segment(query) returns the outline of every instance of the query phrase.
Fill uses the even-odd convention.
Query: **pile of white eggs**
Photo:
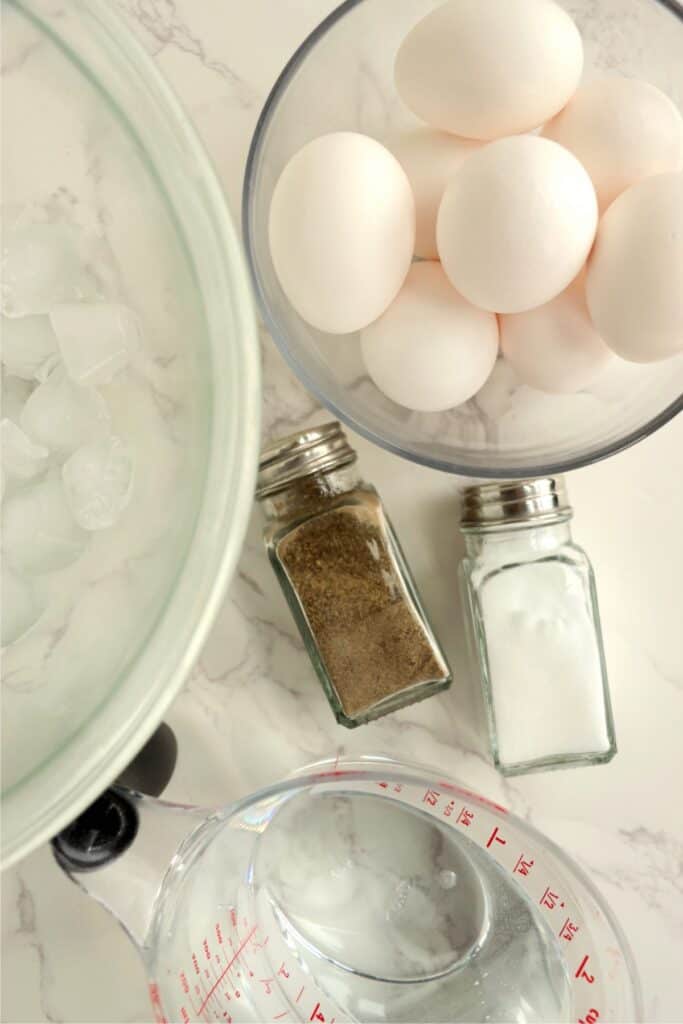
[[[356,132],[334,132],[309,142],[286,164],[272,195],[269,230],[272,260],[283,291],[298,314],[319,331],[342,335],[360,332],[364,362],[375,385],[392,400],[415,411],[436,412],[455,407],[475,395],[487,380],[501,351],[523,383],[550,392],[575,392],[588,386],[613,358],[645,363],[671,357],[683,349],[683,118],[672,101],[652,84],[615,75],[583,79],[583,43],[573,20],[554,0],[450,0],[419,22],[403,41],[396,58],[394,82],[404,104],[426,125],[381,142]]]

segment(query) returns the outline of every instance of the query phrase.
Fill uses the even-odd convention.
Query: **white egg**
[[[451,0],[418,22],[401,44],[396,60],[395,81],[400,97],[415,114],[433,127],[474,139],[490,140],[536,128],[559,112],[577,88],[583,68],[583,48],[580,35],[569,15],[554,0]]]
[[[475,308],[454,290],[438,262],[421,262],[413,265],[399,294],[387,311],[361,333],[362,354],[370,377],[384,394],[399,405],[421,412],[438,412],[457,406],[475,395],[492,371],[498,352],[498,324],[495,316]]]
[[[316,329],[341,335],[357,331],[378,317],[394,299],[404,280],[413,256],[415,233],[415,205],[408,178],[396,158],[379,142],[358,133],[340,132],[322,136],[305,145],[287,164],[274,189],[270,208],[269,235],[272,260],[283,291],[298,314]]]
[[[564,109],[544,129],[542,134],[569,149],[582,163],[590,175],[596,190],[600,209],[604,210],[621,193],[635,183],[649,176],[683,169],[683,118],[674,104],[665,94],[649,83],[614,75],[605,75],[590,81],[581,86]]]
[[[520,314],[504,315],[499,318],[502,353],[521,381],[538,390],[553,393],[572,393],[582,390],[592,383],[614,356],[595,329],[586,306],[583,275],[580,275],[565,291],[545,305]]]
[[[413,190],[416,206],[416,227],[415,254],[421,258],[433,260],[438,258],[436,239],[436,223],[439,206],[448,182],[467,156],[482,146],[480,142],[459,138],[451,134],[426,128],[420,128],[404,132],[388,141],[388,147],[400,162],[407,175]]]
[[[517,313],[544,304],[564,290],[580,271],[589,253],[597,226],[597,199],[588,174],[576,158],[554,142],[530,135],[498,140],[470,155],[453,177],[443,197],[437,220],[437,246],[445,271],[458,291],[474,305],[496,313]]]
[[[593,322],[607,344],[622,358],[635,362],[646,363],[668,358],[683,350],[683,173],[659,175],[639,182],[616,199],[601,219],[595,246],[588,264],[586,283],[587,303]]]

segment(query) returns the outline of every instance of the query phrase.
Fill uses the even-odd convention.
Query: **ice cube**
[[[22,317],[2,317],[1,359],[8,373],[27,380],[35,378],[47,361],[57,353],[57,340],[48,317],[42,314]]]
[[[126,366],[132,354],[139,349],[141,333],[138,319],[134,313],[125,306],[114,304],[64,304],[53,309],[50,314],[50,321],[58,341],[63,362],[69,375],[78,382],[95,385],[107,383]]]
[[[3,418],[0,422],[0,447],[2,458],[2,467],[7,476],[27,480],[37,475],[46,468],[49,455],[48,449],[41,445],[36,445],[15,422],[8,418]]]
[[[61,365],[61,359],[58,351],[47,358],[40,368],[36,370],[35,379],[40,383],[44,383],[56,368]]]
[[[0,626],[1,642],[3,647],[20,639],[36,622],[44,609],[44,603],[40,600],[31,583],[17,574],[3,563],[1,578],[1,596],[2,614],[0,618]]]
[[[101,530],[114,525],[130,501],[133,486],[134,466],[132,456],[125,442],[115,436],[111,438],[82,447],[67,460],[62,468],[62,475],[67,500],[77,523],[86,530]]]
[[[25,432],[37,442],[58,453],[67,454],[87,443],[107,437],[110,432],[109,416],[106,404],[97,391],[91,387],[78,384],[70,379],[62,367],[58,366],[32,393],[26,402],[21,415],[20,424]]]
[[[45,222],[26,222],[24,217],[18,217],[3,231],[0,271],[0,301],[3,313],[14,317],[28,314],[45,313],[58,304],[83,298],[82,273],[77,233],[66,224]]]
[[[6,499],[2,512],[2,539],[4,559],[19,573],[40,574],[63,568],[75,561],[83,552],[88,542],[88,535],[75,521],[66,498],[60,474],[54,471],[40,481],[26,486]]]
[[[24,406],[31,392],[31,385],[25,380],[11,376],[2,368],[2,401],[0,412],[3,418],[7,418],[18,424]]]

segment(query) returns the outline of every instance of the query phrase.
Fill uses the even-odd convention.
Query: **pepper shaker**
[[[358,477],[357,458],[339,423],[333,422],[277,441],[262,452],[257,490],[267,521],[263,536],[267,551],[324,691],[339,723],[347,727],[355,727],[434,694],[450,685],[451,675],[443,653],[428,622],[408,566],[376,490]]]
[[[464,493],[461,524],[467,551],[459,569],[472,652],[483,688],[494,765],[505,775],[609,761],[617,753],[594,577],[591,564],[585,552],[572,541],[569,523],[573,513],[562,480],[541,479],[468,487]]]

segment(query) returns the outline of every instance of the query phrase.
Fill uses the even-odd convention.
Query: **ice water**
[[[405,804],[361,792],[309,793],[296,793],[252,807],[221,826],[210,825],[194,839],[171,872],[160,903],[150,967],[168,1018],[245,1021],[284,1020],[431,1021],[512,1021],[520,1023],[571,1020],[572,1003],[569,980],[556,938],[512,879],[485,852],[454,829]]]

